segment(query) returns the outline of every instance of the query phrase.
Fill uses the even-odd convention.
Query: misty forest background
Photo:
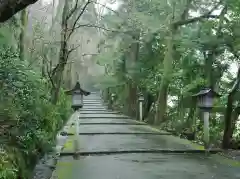
[[[138,96],[141,91],[144,95],[144,120],[150,124],[158,126],[179,136],[202,143],[203,131],[203,124],[202,115],[191,95],[198,92],[203,87],[211,87],[223,96],[215,101],[210,120],[210,136],[211,142],[214,147],[232,148],[236,149],[240,147],[239,101],[240,97],[239,89],[240,81],[239,55],[240,41],[240,0],[215,0],[211,1],[203,0],[118,0],[114,1],[68,0],[54,0],[44,1],[40,0],[26,8],[22,7],[18,13],[10,15],[8,20],[0,16],[0,79],[0,178],[13,179],[29,177],[35,164],[42,155],[51,149],[56,135],[71,114],[71,99],[64,94],[64,90],[71,89],[78,80],[84,89],[92,91],[101,89],[104,101],[110,104],[111,94],[116,94],[116,98],[111,107],[137,119],[138,115]],[[0,3],[0,12],[5,12],[4,5]]]

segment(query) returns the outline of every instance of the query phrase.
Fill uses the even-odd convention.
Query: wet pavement
[[[133,154],[119,154],[99,156],[81,156],[79,160],[74,160],[70,155],[69,157],[63,156],[58,163],[66,165],[71,164],[72,167],[61,167],[62,175],[57,177],[61,179],[67,178],[68,179],[152,179],[240,179],[240,170],[239,166],[233,166],[221,163],[213,158],[212,156],[207,156],[204,154],[176,154],[158,153],[160,154],[149,153]],[[133,125],[138,122],[127,118],[127,116],[121,115],[107,110],[97,95],[93,94],[83,100],[85,104],[80,115],[80,133],[104,133],[104,135],[79,135],[80,151],[87,152],[109,151],[147,149],[193,149],[190,143],[176,137],[168,135],[154,135],[142,134],[145,132],[155,132],[146,125]],[[118,124],[115,123],[128,123],[132,125]],[[110,132],[114,132],[117,134],[105,134]],[[95,123],[93,124],[86,125],[82,123]],[[98,123],[113,123],[111,124],[96,124]],[[66,170],[64,178],[63,174],[63,170]]]

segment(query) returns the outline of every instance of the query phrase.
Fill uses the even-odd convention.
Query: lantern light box
[[[212,108],[213,106],[213,101],[215,97],[219,97],[221,96],[210,88],[207,88],[200,91],[200,92],[192,96],[195,97],[196,97],[198,101],[197,102],[199,108],[203,110],[208,110]]]
[[[72,107],[75,111],[83,107],[83,96],[87,96],[90,95],[90,92],[86,91],[82,89],[79,82],[77,82],[74,88],[70,90],[65,92],[68,95],[72,95]]]

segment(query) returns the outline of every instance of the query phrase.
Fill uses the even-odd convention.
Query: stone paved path
[[[132,153],[130,154],[122,154],[94,156],[81,156],[79,160],[75,160],[70,156],[61,157],[58,163],[57,171],[59,179],[240,179],[240,170],[239,166],[232,166],[231,162],[224,162],[224,160],[215,155],[207,156],[203,154],[170,154],[162,153],[158,154],[144,153]],[[93,94],[84,99],[84,107],[81,112],[80,117],[80,133],[92,133],[88,135],[79,135],[80,150],[85,152],[96,151],[130,150],[141,149],[191,149],[194,147],[190,143],[183,139],[168,135],[149,135],[139,134],[140,133],[149,132],[155,132],[145,125],[133,125],[137,122],[129,119],[125,116],[107,110],[102,103],[100,97],[97,95]],[[106,134],[92,135],[95,133],[107,133],[110,132],[120,133],[118,134]],[[138,134],[128,134],[132,132],[138,133]],[[121,124],[123,123],[127,123],[132,125]]]

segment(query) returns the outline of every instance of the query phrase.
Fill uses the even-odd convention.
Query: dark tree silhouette
[[[9,19],[18,12],[24,9],[28,6],[37,2],[39,0],[1,0],[0,3],[0,22],[4,22]]]

